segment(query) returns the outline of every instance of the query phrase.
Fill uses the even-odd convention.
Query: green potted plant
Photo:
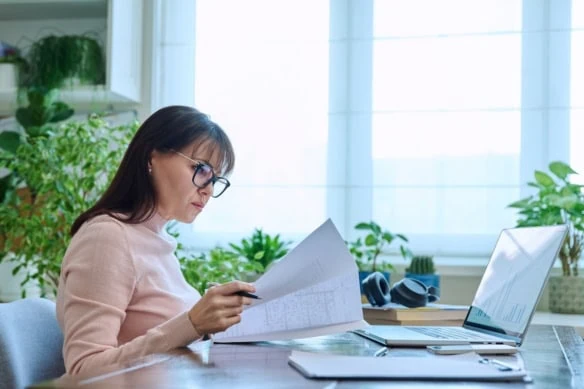
[[[16,112],[16,117],[17,121],[22,127],[25,132],[9,131],[4,131],[0,133],[0,148],[5,151],[3,158],[6,159],[16,154],[16,151],[21,144],[33,141],[38,137],[47,137],[54,129],[54,124],[67,119],[73,115],[73,110],[69,108],[66,104],[56,100],[56,91],[36,87],[27,89],[29,106],[18,108]],[[12,189],[9,182],[17,182],[18,180],[11,176],[16,173],[13,171],[7,171],[9,172],[0,179],[0,202],[3,201],[6,191]],[[21,188],[21,192],[27,189]]]
[[[436,271],[433,259],[433,257],[428,255],[415,255],[411,257],[410,264],[405,270],[405,277],[419,280],[427,286],[433,286],[436,288],[440,288],[440,278]]]
[[[59,36],[51,35],[42,38],[31,45],[27,56],[28,68],[21,83],[23,87],[42,86],[48,89],[54,89],[81,84],[100,85],[105,83],[105,61],[102,47],[96,40],[88,36],[80,35],[67,35]]]
[[[210,282],[225,283],[234,280],[241,280],[250,272],[257,271],[258,267],[254,264],[234,253],[221,247],[216,247],[208,252],[190,256],[190,258],[185,255],[178,256],[182,272],[187,282],[203,295],[208,288]]]
[[[541,171],[535,171],[533,181],[527,184],[537,190],[535,194],[508,205],[508,207],[517,209],[519,214],[518,227],[566,224],[570,230],[559,255],[562,271],[562,277],[551,276],[549,280],[549,288],[550,294],[549,303],[551,312],[568,313],[584,313],[584,278],[579,277],[579,268],[578,263],[582,253],[582,245],[584,241],[584,196],[581,185],[572,184],[568,178],[572,175],[577,174],[570,166],[562,162],[557,161],[549,163],[549,170],[551,174]]]
[[[256,228],[250,237],[242,239],[240,244],[229,243],[229,245],[235,252],[248,260],[252,263],[258,263],[257,272],[260,274],[264,273],[273,262],[287,254],[289,250],[288,246],[292,243],[288,241],[282,241],[279,234],[272,236],[262,231],[262,229]]]
[[[27,286],[39,286],[43,295],[52,295],[56,291],[62,259],[70,241],[69,229],[76,217],[94,203],[106,188],[122,157],[126,146],[137,128],[137,124],[114,127],[97,117],[93,116],[82,122],[70,122],[62,125],[47,136],[40,136],[21,143],[13,153],[4,149],[0,150],[0,167],[14,173],[9,176],[9,187],[0,206],[0,217],[4,242],[1,247],[0,261],[11,261],[15,265],[13,273],[25,274],[21,284],[23,292]],[[17,188],[28,187],[28,197],[23,197],[17,193]]]
[[[408,239],[403,234],[395,234],[387,230],[382,229],[380,225],[373,221],[368,222],[362,222],[355,225],[355,229],[366,234],[364,237],[358,237],[355,241],[347,243],[349,250],[355,259],[359,270],[359,284],[371,273],[377,271],[381,272],[388,281],[390,281],[390,273],[394,268],[392,264],[388,262],[378,262],[378,257],[386,247],[391,245],[395,241],[399,241],[407,243]],[[411,255],[410,251],[402,242],[398,247],[403,258],[408,259]]]

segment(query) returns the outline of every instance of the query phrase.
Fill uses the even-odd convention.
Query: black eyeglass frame
[[[171,150],[171,151],[184,158],[196,164],[194,173],[191,180],[194,186],[198,188],[202,189],[206,187],[211,183],[214,189],[216,182],[220,182],[225,185],[222,191],[215,195],[212,191],[211,197],[216,198],[220,196],[229,188],[231,184],[227,178],[221,176],[217,176],[214,171],[210,165],[202,161],[193,160],[193,159],[180,152],[175,150]],[[208,166],[211,169],[212,177],[210,178],[201,185],[199,185],[195,182],[195,178],[197,174],[204,166]]]

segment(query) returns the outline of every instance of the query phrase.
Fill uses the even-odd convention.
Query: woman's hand
[[[193,307],[189,312],[189,317],[195,329],[201,336],[223,331],[231,326],[240,322],[243,309],[243,305],[251,305],[252,299],[234,294],[239,291],[255,293],[255,287],[251,284],[239,281],[233,281],[228,283],[211,287]]]

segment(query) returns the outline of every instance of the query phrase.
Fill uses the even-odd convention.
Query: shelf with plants
[[[131,108],[141,101],[141,74],[142,0],[84,0],[80,1],[64,0],[26,0],[22,1],[0,0],[0,37],[12,45],[17,45],[22,51],[23,57],[27,58],[36,43],[49,37],[80,37],[91,38],[100,44],[102,50],[104,75],[97,83],[80,82],[74,78],[58,86],[59,92],[59,99],[77,111],[98,111],[111,108]],[[16,109],[23,104],[16,88],[0,89],[0,116],[12,115]],[[59,71],[52,71],[48,73],[59,75]],[[51,63],[44,62],[49,67]]]

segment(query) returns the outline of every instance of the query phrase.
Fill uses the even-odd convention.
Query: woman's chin
[[[200,212],[201,211],[197,211],[188,215],[185,215],[185,220],[181,221],[184,223],[190,224],[191,223],[199,216]]]

